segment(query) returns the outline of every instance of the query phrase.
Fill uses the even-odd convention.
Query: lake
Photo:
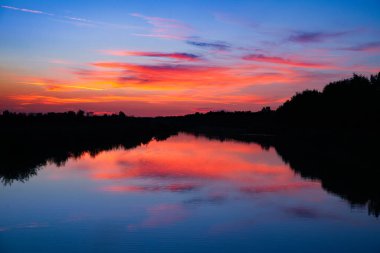
[[[0,217],[0,253],[28,252],[294,252],[380,252],[380,220],[374,215],[368,215],[368,205],[354,205],[347,200],[349,194],[339,194],[323,189],[321,180],[304,178],[286,162],[273,147],[264,147],[256,143],[213,139],[181,133],[160,141],[154,140],[130,149],[116,148],[94,154],[87,151],[60,164],[50,161],[27,180],[6,182],[1,186]]]

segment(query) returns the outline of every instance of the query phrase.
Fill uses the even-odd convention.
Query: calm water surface
[[[319,182],[302,179],[279,157],[274,149],[264,150],[258,145],[227,141],[220,141],[180,134],[163,141],[154,141],[130,150],[119,149],[100,153],[95,158],[86,153],[79,159],[70,159],[64,166],[48,165],[25,183],[17,182],[2,187],[0,194],[0,252],[216,252],[380,252],[380,220],[367,214],[366,208],[353,208],[345,201],[324,191]]]

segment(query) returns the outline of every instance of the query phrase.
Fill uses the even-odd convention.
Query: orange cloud
[[[49,91],[66,91],[64,92],[75,90],[85,90],[98,91],[105,90],[102,88],[90,87],[86,86],[70,85],[61,84],[54,82],[56,81],[48,80],[43,80],[40,82],[17,82],[17,83],[45,87]]]
[[[137,87],[142,87],[146,86],[150,88],[157,87],[166,87],[170,86],[174,89],[191,88],[202,86],[221,86],[225,88],[229,86],[235,88],[248,85],[276,83],[287,83],[294,82],[297,77],[295,72],[281,69],[275,73],[261,73],[250,66],[238,66],[234,67],[218,66],[191,65],[171,64],[147,65],[143,65],[119,62],[96,62],[91,64],[93,66],[107,69],[120,70],[120,75],[117,79],[113,78],[109,79],[117,87],[126,87],[130,86]],[[88,72],[87,78],[91,78],[91,72]]]
[[[80,98],[61,98],[49,96],[37,95],[12,95],[14,96],[9,96],[10,99],[15,100],[22,102],[22,104],[42,104],[46,105],[59,104],[64,104],[71,103],[69,104],[76,103],[83,103],[96,102],[92,99]]]
[[[37,104],[46,105],[59,105],[68,104],[75,105],[107,103],[128,102],[142,102],[150,104],[161,103],[169,104],[170,103],[180,103],[184,102],[195,103],[210,103],[223,105],[232,103],[237,104],[252,103],[254,104],[265,105],[269,103],[283,103],[288,98],[268,98],[252,95],[244,95],[226,96],[221,99],[213,96],[195,95],[191,96],[171,95],[147,95],[142,94],[140,95],[133,95],[118,96],[114,95],[74,97],[64,97],[40,95],[13,95],[9,96],[9,99],[19,101],[23,105]]]
[[[116,61],[93,62],[80,68],[60,68],[51,73],[51,77],[40,77],[20,76],[15,79],[17,84],[42,87],[38,89],[32,88],[27,89],[19,85],[15,92],[6,94],[6,98],[12,103],[18,103],[23,111],[33,107],[33,112],[40,106],[44,112],[52,105],[66,105],[78,109],[84,109],[94,111],[114,111],[125,110],[138,107],[132,114],[140,115],[149,108],[150,103],[160,104],[160,110],[165,110],[164,115],[169,115],[169,111],[177,115],[193,112],[193,108],[214,108],[214,110],[257,110],[262,105],[269,105],[274,107],[287,100],[289,94],[262,94],[249,91],[260,90],[252,87],[256,86],[278,84],[278,85],[301,84],[310,80],[316,80],[311,71],[296,69],[289,65],[283,64],[260,64],[240,61],[233,65],[214,65],[203,62],[191,62],[192,56],[180,54],[132,51],[115,52],[115,54],[130,54],[142,56],[165,57],[172,59],[186,58],[186,63],[179,64],[175,62],[148,64],[140,64]],[[161,115],[162,111],[152,112],[148,115]]]
[[[267,72],[261,73],[262,69],[256,66],[245,64],[237,65],[232,67],[222,66],[176,64],[166,64],[146,65],[118,62],[95,62],[90,65],[96,68],[88,69],[75,69],[70,72],[66,73],[68,80],[56,80],[47,78],[29,77],[22,77],[18,83],[45,88],[41,90],[30,91],[26,94],[20,93],[7,96],[11,101],[17,101],[21,106],[39,105],[68,105],[84,109],[81,105],[107,103],[124,108],[121,103],[134,102],[149,104],[156,103],[161,103],[169,108],[170,104],[178,108],[179,103],[188,104],[188,113],[192,112],[192,108],[203,107],[212,105],[215,109],[240,110],[244,109],[244,104],[249,105],[254,104],[258,105],[277,104],[286,101],[287,96],[263,96],[239,91],[247,86],[277,83],[287,83],[298,82],[304,78],[292,70],[277,68],[275,72]],[[96,107],[92,105],[90,110],[104,111],[104,108]]]

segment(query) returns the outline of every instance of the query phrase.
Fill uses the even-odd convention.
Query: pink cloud
[[[153,27],[149,33],[145,34],[134,34],[138,36],[152,37],[168,39],[173,39],[182,40],[186,38],[194,30],[190,26],[184,23],[174,19],[163,18],[159,17],[147,16],[137,13],[131,13],[132,16],[140,18],[144,20],[148,23]]]
[[[293,34],[289,37],[289,41],[300,43],[307,43],[320,42],[324,41],[328,39],[339,37],[347,34],[350,33],[346,31],[344,32],[297,32]]]
[[[243,57],[244,60],[260,62],[266,63],[277,64],[292,66],[296,67],[311,68],[330,68],[331,66],[326,64],[320,63],[316,63],[296,60],[273,56],[269,56],[262,54],[251,54]]]
[[[239,87],[243,87],[249,85],[254,85],[276,83],[289,83],[298,81],[300,79],[294,71],[279,69],[276,74],[270,73],[260,73],[254,70],[258,67],[246,66],[241,66],[237,65],[232,67],[226,66],[198,65],[172,64],[145,65],[141,64],[136,64],[121,62],[95,62],[90,65],[97,67],[107,69],[111,69],[120,71],[120,76],[116,79],[108,79],[119,87],[137,86],[141,88],[144,85],[150,88],[156,88],[165,89],[168,87],[175,89],[192,88],[206,86],[217,86],[225,88],[225,93],[230,89],[235,89]]]
[[[353,51],[362,52],[380,52],[380,41],[376,41],[378,42],[373,42],[361,44],[355,46],[343,48],[343,50]]]

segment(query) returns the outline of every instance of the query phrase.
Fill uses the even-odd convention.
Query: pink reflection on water
[[[295,174],[288,165],[284,163],[273,148],[266,150],[262,149],[258,144],[215,140],[183,134],[179,134],[164,141],[154,141],[129,150],[119,149],[101,152],[94,157],[87,153],[76,159],[71,159],[62,167],[50,166],[50,171],[47,175],[47,180],[66,180],[70,182],[78,180],[81,186],[81,190],[85,189],[92,194],[96,194],[96,199],[100,201],[105,198],[120,199],[120,205],[128,206],[128,213],[133,217],[126,226],[127,231],[134,231],[142,229],[153,229],[164,226],[175,225],[194,219],[198,208],[211,208],[223,206],[220,210],[228,210],[232,213],[241,205],[245,205],[243,209],[255,216],[265,217],[266,213],[292,217],[313,218],[332,218],[328,211],[322,210],[318,213],[309,211],[314,208],[315,203],[323,202],[325,197],[320,190],[320,183],[305,180]],[[239,213],[238,220],[224,221],[210,227],[210,234],[225,233],[229,231],[243,230],[247,228],[244,222],[248,221],[248,227],[259,220],[253,220],[249,217],[241,217]],[[116,213],[120,212],[124,214],[122,210],[112,210]]]
[[[180,134],[165,141],[153,141],[148,144],[129,150],[117,150],[101,153],[94,158],[87,154],[83,155],[80,159],[68,161],[64,169],[74,170],[89,179],[105,183],[100,189],[106,192],[122,192],[126,193],[141,192],[185,192],[197,190],[204,187],[215,187],[229,192],[231,188],[243,193],[286,192],[291,193],[306,189],[319,187],[319,183],[302,180],[286,165],[276,153],[274,149],[264,150],[258,145],[253,143],[249,144],[230,141],[220,142],[220,141]]]

